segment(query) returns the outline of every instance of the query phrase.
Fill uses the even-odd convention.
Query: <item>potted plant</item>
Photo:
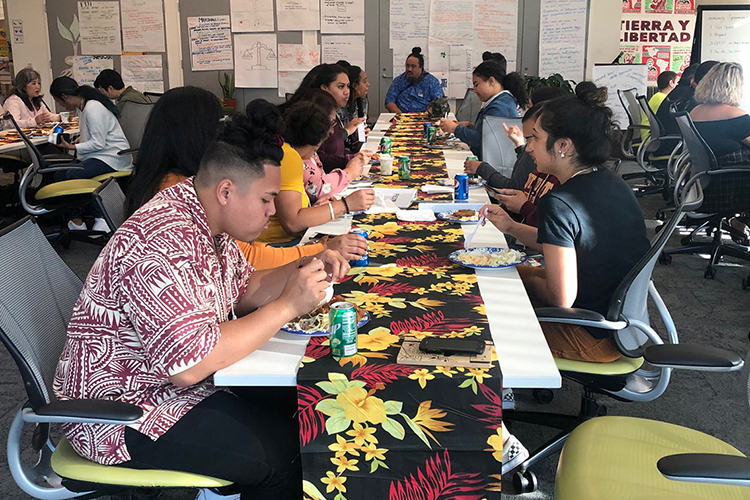
[[[528,95],[530,96],[536,89],[543,87],[560,87],[573,94],[573,89],[572,84],[577,83],[571,80],[566,80],[563,76],[558,73],[555,73],[546,78],[538,76],[526,75],[524,77],[524,81]]]
[[[234,77],[232,73],[224,72],[219,72],[217,78],[222,91],[223,98],[222,103],[224,108],[233,112],[236,108],[236,103],[235,92]]]

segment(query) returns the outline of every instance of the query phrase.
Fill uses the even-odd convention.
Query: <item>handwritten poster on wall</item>
[[[73,56],[73,79],[80,85],[92,85],[96,78],[103,69],[114,69],[113,59],[111,57],[89,56]]]
[[[334,63],[339,60],[346,60],[352,65],[365,67],[365,39],[364,35],[330,35],[326,36],[321,36],[322,63]]]
[[[485,51],[502,53],[506,58],[508,71],[514,71],[516,67],[518,8],[518,0],[475,0],[475,6],[472,66],[475,67],[482,62],[482,55]]]
[[[320,30],[320,5],[319,0],[276,0],[278,27],[278,31]]]
[[[316,45],[312,46],[303,44],[278,44],[278,63],[279,71],[300,71],[307,72],[320,63],[320,46]]]
[[[130,85],[143,92],[164,93],[163,70],[162,57],[160,54],[150,55],[123,55],[121,58],[121,74],[125,85]]]
[[[277,73],[278,69],[277,60],[277,41],[276,34],[239,34],[234,36],[235,58],[235,85],[239,88],[278,88]]]
[[[279,71],[278,73],[278,93],[279,97],[286,97],[287,93],[293,94],[298,88],[307,72],[293,71]]]
[[[321,0],[321,33],[364,33],[364,0]]]
[[[429,14],[430,0],[390,0],[390,26],[389,45],[393,52],[393,77],[403,72],[406,59],[411,52],[412,47],[421,47],[426,55],[428,47]]]
[[[138,51],[165,52],[165,40],[164,25],[163,4],[161,0],[120,0],[120,5],[122,20],[122,42],[124,51]]]
[[[122,47],[120,27],[120,11],[118,2],[106,1],[88,1],[86,2],[78,2],[78,12],[81,46],[82,53],[86,55],[119,55],[122,51]]]
[[[584,70],[586,46],[586,21],[588,13],[587,0],[542,0],[540,18],[539,63],[539,75],[545,77],[555,73],[561,74],[564,78],[579,82],[584,79]]]
[[[231,30],[234,32],[262,32],[275,31],[274,23],[273,0],[230,0]]]
[[[628,116],[619,99],[617,90],[624,90],[635,88],[637,93],[642,95],[646,95],[647,78],[647,69],[645,65],[595,65],[593,69],[592,81],[599,86],[606,86],[608,90],[607,106],[613,111],[614,119],[622,130],[627,128],[629,124]]]
[[[233,68],[232,53],[232,44],[230,26],[230,15],[217,16],[188,17],[188,25],[191,65],[191,71],[228,70]]]
[[[466,68],[466,56],[471,60],[474,19],[474,0],[431,0],[429,24],[429,47],[426,60],[429,70],[440,82],[444,92],[449,97],[463,97],[467,87],[467,75],[471,73],[471,68]],[[451,62],[451,54],[457,54],[460,46],[460,51],[462,55],[459,62]],[[463,72],[459,72],[458,68],[464,68]]]
[[[675,71],[679,76],[689,63],[695,25],[694,0],[673,0],[650,1],[630,0],[623,3],[623,13],[621,23],[620,50],[623,54],[618,61],[622,64],[645,64],[648,69],[648,82],[655,86],[658,75],[664,71]]]

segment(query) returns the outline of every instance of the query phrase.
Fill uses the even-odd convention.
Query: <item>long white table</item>
[[[561,378],[519,276],[515,268],[500,270],[477,270],[477,275],[480,292],[484,301],[491,334],[495,344],[503,377],[503,387],[518,388],[560,388]],[[262,347],[242,360],[216,373],[214,378],[216,385],[235,386],[296,386],[296,375],[308,341],[306,338],[280,332]],[[504,235],[490,224],[479,229],[469,247],[507,247]],[[444,150],[449,177],[462,172],[465,157],[471,154],[466,150]],[[393,114],[382,114],[371,132],[365,148],[375,150],[388,127]],[[470,189],[468,204],[483,204],[489,201],[484,189]],[[475,225],[463,225],[464,233],[474,231]],[[436,204],[421,204],[421,207],[429,207]]]

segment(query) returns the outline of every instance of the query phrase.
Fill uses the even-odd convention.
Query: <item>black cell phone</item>
[[[419,347],[420,351],[428,353],[434,353],[448,355],[456,354],[475,355],[482,353],[485,348],[485,341],[476,339],[447,338],[433,337],[427,337],[421,341]]]
[[[71,137],[69,133],[61,133],[57,135],[56,144],[60,144],[63,139],[67,142],[69,143],[71,139]]]

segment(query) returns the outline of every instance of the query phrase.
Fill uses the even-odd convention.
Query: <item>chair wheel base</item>
[[[716,268],[712,266],[708,266],[705,271],[704,274],[704,278],[709,279],[715,279],[717,273]]]
[[[554,398],[554,394],[551,390],[547,389],[535,389],[532,391],[532,395],[535,400],[541,404],[547,404],[551,403]]]
[[[513,485],[516,493],[519,494],[531,493],[537,490],[538,484],[536,476],[532,471],[527,470],[523,472],[516,472],[513,476]]]
[[[670,265],[672,262],[672,255],[662,252],[659,257],[658,260],[660,264],[666,265]]]

